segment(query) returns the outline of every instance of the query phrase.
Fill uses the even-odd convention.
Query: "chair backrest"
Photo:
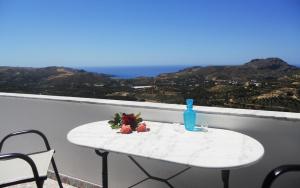
[[[0,159],[0,185],[26,180],[33,179],[35,178],[34,175],[32,164],[28,163],[28,162],[21,158],[11,158],[9,159]],[[47,177],[47,173],[52,157],[54,153],[54,150],[50,150],[48,151],[36,153],[27,156],[33,161],[38,173],[39,178],[40,177]],[[24,154],[19,154],[22,155]]]
[[[277,178],[282,175],[288,172],[300,172],[300,165],[296,165],[293,164],[289,165],[283,165],[278,167],[274,169],[270,172],[269,173],[264,180],[263,185],[262,183],[262,188],[271,188],[272,185]]]
[[[25,130],[23,131],[18,131],[10,134],[4,137],[0,142],[0,160],[3,159],[22,159],[30,165],[34,178],[30,181],[35,181],[37,185],[38,188],[41,188],[43,179],[39,178],[42,176],[45,180],[47,177],[47,172],[50,162],[52,163],[52,166],[56,176],[56,178],[60,188],[63,188],[62,182],[60,178],[59,173],[57,169],[56,164],[53,157],[54,151],[55,150],[51,150],[50,145],[45,135],[41,132],[37,130]],[[43,139],[46,149],[46,151],[42,151],[38,153],[26,155],[18,153],[10,154],[1,154],[4,142],[9,138],[20,135],[24,135],[25,134],[34,134],[39,136]],[[15,167],[19,168],[24,163],[17,165],[14,164],[17,162],[13,162],[11,166],[6,168],[5,164],[6,165],[9,165],[5,163],[4,162],[2,168],[0,165],[0,172],[5,172],[6,169],[14,169],[16,168],[12,168]],[[19,171],[21,171],[16,169],[16,170],[11,170],[12,173],[13,171],[14,176],[18,176],[14,173]],[[10,185],[6,185],[2,186],[1,183],[1,179],[2,177],[0,173],[0,175],[0,187],[8,186]],[[7,177],[2,179],[3,182],[8,181],[9,174]],[[17,177],[27,177],[27,175],[22,174],[24,175],[20,175]],[[23,183],[24,183],[24,181],[20,181],[22,182],[17,182],[14,184]]]
[[[35,134],[39,136],[43,139],[46,149],[48,150],[52,149],[50,147],[50,145],[46,136],[41,132],[37,130],[22,130],[24,131],[20,131],[14,132],[10,134],[9,134],[2,139],[0,143],[0,153],[1,153],[4,143],[8,138],[13,137],[20,135],[29,134]]]

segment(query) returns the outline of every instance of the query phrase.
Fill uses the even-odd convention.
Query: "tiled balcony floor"
[[[56,181],[53,180],[48,178],[45,182],[44,184],[44,188],[59,188],[59,187]],[[36,184],[33,182],[34,183],[29,183],[16,185],[14,186],[10,186],[10,188],[36,188]],[[64,188],[76,188],[76,187],[65,184],[63,184]]]

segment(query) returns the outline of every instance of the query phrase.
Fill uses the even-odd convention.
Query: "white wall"
[[[66,139],[66,135],[71,129],[84,123],[108,119],[116,112],[142,112],[143,119],[172,122],[182,122],[182,112],[177,110],[168,110],[148,109],[144,107],[132,107],[104,104],[96,104],[38,99],[7,97],[0,96],[0,138],[13,131],[27,129],[38,129],[45,133],[49,139],[51,145],[56,151],[55,157],[60,173],[85,180],[94,183],[101,184],[101,159],[91,149],[83,148],[70,144]],[[231,188],[256,188],[260,186],[268,171],[281,164],[294,163],[300,164],[300,120],[283,120],[270,118],[252,117],[246,117],[229,115],[213,114],[202,114],[198,113],[198,120],[206,119],[212,127],[218,127],[237,131],[248,135],[255,138],[263,144],[265,148],[265,156],[260,162],[250,167],[234,170],[231,173],[230,182]],[[113,188],[122,188],[127,187],[141,180],[145,176],[126,156],[112,153],[109,156],[109,186]],[[222,183],[219,171],[207,169],[194,168],[172,180],[171,183],[176,187],[185,188],[208,187],[222,187]],[[185,167],[178,165],[146,159],[137,158],[152,174],[157,176],[166,177],[175,173]],[[10,140],[4,148],[4,151],[31,151],[31,148],[38,149],[42,147],[38,139],[30,137],[23,137],[20,139]],[[276,182],[274,187],[300,187],[300,173],[292,173],[281,178]],[[163,183],[148,181],[136,187],[151,188],[155,187],[160,188],[166,187]]]

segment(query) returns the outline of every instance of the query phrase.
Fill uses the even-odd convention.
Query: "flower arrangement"
[[[136,115],[132,113],[133,114],[120,113],[116,113],[114,116],[113,120],[111,120],[108,122],[110,125],[112,129],[120,129],[120,133],[124,134],[128,134],[132,133],[132,131],[142,132],[146,132],[150,130],[150,129],[146,127],[146,123],[144,123],[142,118],[141,117],[141,113],[136,114]]]

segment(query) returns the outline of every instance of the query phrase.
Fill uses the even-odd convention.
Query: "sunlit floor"
[[[52,180],[48,178],[45,182],[44,185],[44,187],[42,188],[59,188],[59,187],[56,181]],[[30,183],[22,184],[9,187],[11,188],[36,188],[36,184],[33,182],[34,183]],[[76,188],[76,187],[65,184],[63,184],[64,188]]]

